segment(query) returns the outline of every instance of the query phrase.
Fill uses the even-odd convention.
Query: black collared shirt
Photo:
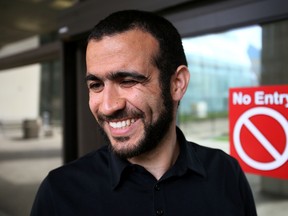
[[[131,216],[151,216],[155,215],[172,216],[247,216],[257,216],[253,197],[249,185],[237,161],[222,151],[205,147],[186,141],[181,131],[177,128],[177,135],[180,145],[180,154],[174,165],[157,181],[149,172],[139,165],[132,165],[127,160],[122,160],[111,153],[106,146],[85,156],[78,160],[50,172],[41,185],[38,192],[31,212],[31,216],[101,216],[112,216],[116,215]]]

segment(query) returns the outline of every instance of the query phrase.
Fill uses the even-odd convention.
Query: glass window
[[[202,36],[183,38],[183,44],[189,66],[190,74],[190,81],[187,92],[182,100],[179,108],[178,119],[179,125],[189,140],[196,140],[201,139],[201,144],[211,145],[214,147],[221,143],[221,145],[227,144],[226,147],[221,146],[228,151],[228,143],[229,137],[228,124],[228,93],[230,87],[237,87],[252,86],[288,83],[288,72],[287,74],[288,63],[287,59],[288,55],[288,21],[275,22],[261,26],[256,25],[215,34],[211,34]]]

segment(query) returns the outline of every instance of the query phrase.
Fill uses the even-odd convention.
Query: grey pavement
[[[22,139],[22,131],[0,131],[0,216],[28,216],[36,193],[40,183],[50,170],[59,166],[62,164],[61,155],[62,150],[61,145],[62,141],[60,129],[54,129],[52,137],[46,137],[41,134],[39,138],[26,140]],[[262,192],[260,185],[260,177],[252,175],[246,175],[253,191],[259,216],[288,216],[288,197],[272,194]],[[200,144],[215,148],[220,148],[227,152],[228,152],[228,146],[227,142],[215,142],[203,135],[196,137],[191,132],[192,136],[188,138]]]
[[[60,130],[55,130],[52,137],[42,137],[34,139],[28,139],[26,140],[22,139],[22,135],[21,130],[7,130],[3,131],[0,131],[0,216],[29,216],[31,208],[35,195],[40,183],[50,170],[62,164],[61,157],[61,134]]]

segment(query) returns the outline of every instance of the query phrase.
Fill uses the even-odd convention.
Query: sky
[[[250,45],[261,51],[262,45],[262,31],[260,26],[249,26],[251,27],[240,28],[235,30],[231,30],[226,32],[201,36],[190,38],[183,38],[183,44],[186,54],[187,54],[209,57],[223,61],[228,61],[231,63],[235,63],[243,65],[250,65],[250,60],[247,51]]]

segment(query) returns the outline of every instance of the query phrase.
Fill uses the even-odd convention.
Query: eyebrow
[[[116,80],[129,77],[130,78],[132,78],[140,82],[144,82],[148,80],[149,78],[143,75],[136,72],[129,72],[123,71],[119,71],[117,72],[112,72],[108,74],[107,79],[112,80]],[[85,80],[86,82],[89,81],[101,80],[101,79],[94,75],[90,73],[89,72],[86,76]]]
[[[132,78],[139,81],[144,81],[148,79],[147,77],[142,74],[140,74],[136,72],[131,72],[121,71],[117,71],[119,72],[109,74],[108,77],[108,79],[113,80],[115,80],[123,78],[128,78],[126,77]]]
[[[95,75],[88,73],[85,78],[85,82],[99,80]]]

